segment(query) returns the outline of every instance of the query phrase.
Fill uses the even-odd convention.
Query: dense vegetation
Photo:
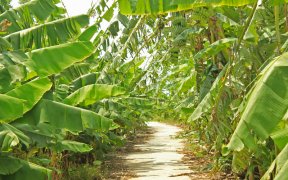
[[[12,9],[10,0],[1,0],[0,14],[0,179],[54,179],[69,176],[69,167],[73,164],[98,164],[105,153],[115,146],[121,146],[137,126],[142,126],[145,120],[154,119],[172,119],[188,124],[194,137],[202,144],[208,147],[208,151],[214,155],[214,169],[230,171],[243,178],[258,179],[288,179],[287,144],[288,140],[287,119],[288,97],[288,61],[287,47],[288,13],[286,1],[260,0],[233,1],[229,0],[196,0],[166,1],[124,0],[113,2],[103,0],[92,6],[87,15],[72,17],[67,16],[65,8],[60,6],[60,0],[44,0],[20,1],[22,6]],[[103,29],[103,22],[109,22],[109,26]]]

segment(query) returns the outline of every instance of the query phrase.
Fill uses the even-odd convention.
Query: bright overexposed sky
[[[88,9],[90,8],[92,3],[95,3],[100,0],[62,0],[65,5],[70,16],[79,15],[79,14],[83,14],[87,13]]]
[[[89,8],[91,7],[91,3],[95,3],[99,1],[100,0],[62,0],[67,9],[69,15],[72,16],[82,14],[86,14]],[[12,3],[13,7],[17,7],[19,4],[18,5],[18,0],[12,0]]]

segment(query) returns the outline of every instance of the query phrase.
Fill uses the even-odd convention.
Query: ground
[[[154,179],[173,179],[177,180],[194,179],[234,179],[232,178],[226,178],[226,175],[221,175],[221,173],[212,172],[206,168],[211,164],[211,157],[207,156],[199,157],[189,150],[185,145],[185,139],[175,138],[183,130],[179,127],[157,122],[149,122],[147,129],[139,131],[132,141],[115,153],[110,155],[109,160],[105,162],[105,165],[108,169],[108,173],[105,179],[118,179],[122,180],[129,179]]]

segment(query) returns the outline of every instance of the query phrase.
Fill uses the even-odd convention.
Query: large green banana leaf
[[[26,180],[37,179],[42,180],[46,179],[48,180],[52,179],[52,171],[49,169],[40,166],[33,163],[22,160],[14,157],[8,156],[0,156],[0,179],[11,180]]]
[[[240,151],[245,146],[251,149],[255,148],[256,143],[254,136],[263,140],[269,137],[275,128],[278,124],[283,118],[287,111],[288,105],[288,53],[285,53],[273,61],[262,71],[259,79],[256,83],[254,87],[249,94],[248,99],[243,112],[239,123],[231,138],[231,139],[227,147],[232,150]]]
[[[120,13],[128,15],[135,14],[155,14],[179,11],[191,9],[195,7],[206,6],[222,6],[226,5],[231,6],[241,6],[249,4],[256,2],[256,0],[179,0],[181,1],[175,0],[123,0],[119,0]]]
[[[55,8],[56,7],[53,3],[53,0],[34,0],[17,7],[17,8],[6,11],[0,15],[0,22],[6,19],[10,22],[11,22],[11,26],[8,27],[7,32],[10,33],[22,30],[23,29],[31,27],[33,23],[33,19],[35,18],[43,21],[49,17]]]
[[[94,48],[91,42],[74,42],[72,43],[68,43],[54,46],[40,49],[32,51],[31,53],[26,53],[28,54],[30,58],[25,64],[31,69],[37,72],[37,74],[41,77],[49,76],[50,75],[59,73],[70,66],[77,62],[83,61],[86,58],[90,56],[93,52]]]
[[[75,36],[81,33],[80,28],[82,28],[89,24],[89,19],[87,15],[80,15],[74,17],[62,19],[50,22],[36,26],[16,32],[4,37],[7,41],[11,43],[14,49],[25,49],[29,48],[34,49],[38,49],[44,47],[60,44],[65,42]]]
[[[0,94],[0,122],[8,122],[12,120],[20,117],[23,115],[24,107],[24,103],[25,101],[20,99],[9,96],[8,95]]]
[[[0,107],[1,105],[0,114],[0,120],[6,122],[10,122],[20,117],[25,113],[31,109],[32,109],[35,104],[40,100],[44,93],[50,89],[52,85],[48,78],[45,78],[41,79],[37,79],[29,82],[10,91],[4,95],[0,93]]]
[[[41,78],[29,82],[12,90],[5,94],[22,100],[25,100],[24,105],[23,113],[25,113],[31,109],[32,109],[35,104],[41,99],[45,92],[47,92],[52,86],[52,84],[48,78]]]
[[[115,85],[99,84],[91,84],[93,85],[88,85],[81,88],[76,91],[70,95],[66,98],[65,98],[63,102],[70,105],[76,105],[81,104],[85,106],[92,104],[96,102],[105,98],[122,95],[126,93],[125,89],[121,87]]]
[[[36,107],[27,113],[26,113],[24,117],[15,121],[16,124],[20,123],[34,125],[36,126],[40,124],[45,123],[49,124],[57,129],[64,129],[75,132],[81,132],[87,129],[91,129],[99,131],[108,131],[111,126],[113,125],[113,121],[105,117],[99,115],[91,111],[75,107],[60,103],[48,100],[43,99],[35,106]]]
[[[59,133],[59,129],[57,129],[54,127],[46,123],[42,123],[35,126],[27,124],[20,123],[14,122],[16,123],[12,123],[13,126],[5,124],[5,126],[8,126],[13,129],[11,130],[15,135],[13,140],[18,142],[14,143],[15,144],[20,142],[23,143],[27,148],[32,141],[33,146],[34,144],[38,148],[45,148],[47,147],[57,152],[61,152],[65,150],[82,153],[91,151],[93,148],[87,144],[79,142],[67,140],[65,140],[66,134],[65,130]],[[5,134],[1,132],[0,133],[0,146],[1,144],[1,134]],[[2,149],[5,148],[4,143],[2,143]],[[10,137],[5,137],[8,138],[12,138]],[[10,147],[12,147],[11,144]]]

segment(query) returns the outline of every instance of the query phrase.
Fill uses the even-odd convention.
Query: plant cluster
[[[288,21],[286,1],[258,0],[233,1],[229,0],[207,0],[197,1],[191,0],[166,2],[162,1],[130,0],[119,0],[121,13],[132,15],[144,15],[149,19],[155,17],[157,22],[157,27],[154,31],[159,31],[158,38],[150,46],[157,54],[152,57],[150,70],[145,79],[149,79],[146,93],[153,92],[152,96],[165,99],[162,113],[163,117],[185,122],[190,126],[192,137],[198,137],[198,143],[204,143],[207,147],[207,151],[213,153],[215,157],[214,167],[223,170],[231,170],[241,178],[258,179],[288,179],[287,142],[287,82],[287,39]],[[156,44],[160,44],[159,48],[154,48]]]
[[[116,3],[108,5],[103,1],[91,7],[87,15],[82,15],[71,17],[67,16],[65,8],[61,7],[61,2],[57,0],[34,0],[26,2],[22,1],[19,7],[11,9],[10,1],[1,2],[1,6],[4,10],[0,16],[0,44],[0,175],[0,179],[57,179],[69,174],[69,167],[74,164],[89,164],[97,166],[107,151],[111,151],[113,147],[123,145],[128,135],[134,133],[135,128],[144,125],[144,120],[149,119],[149,113],[155,101],[150,99],[137,91],[131,91],[137,84],[137,80],[143,73],[139,66],[144,59],[138,56],[128,62],[128,52],[133,50],[133,44],[140,44],[142,34],[136,32],[140,27],[141,18],[129,18],[114,11]],[[105,29],[100,27],[103,20],[112,23]],[[88,23],[93,15],[94,22]]]
[[[245,0],[241,1],[223,0],[174,0],[170,1],[142,0],[119,0],[115,2],[102,0],[92,6],[86,15],[71,17],[66,14],[66,10],[60,6],[60,0],[43,0],[21,1],[21,6],[11,9],[10,0],[3,0],[0,7],[0,157],[0,178],[9,179],[40,179],[59,178],[66,173],[71,163],[78,164],[97,164],[105,152],[110,151],[112,147],[121,146],[128,134],[133,133],[136,127],[142,126],[145,120],[154,119],[173,119],[187,123],[191,128],[191,134],[207,146],[207,150],[215,155],[215,168],[231,170],[239,176],[254,179],[288,179],[287,143],[288,139],[287,122],[288,94],[287,47],[288,13],[286,0]]]

